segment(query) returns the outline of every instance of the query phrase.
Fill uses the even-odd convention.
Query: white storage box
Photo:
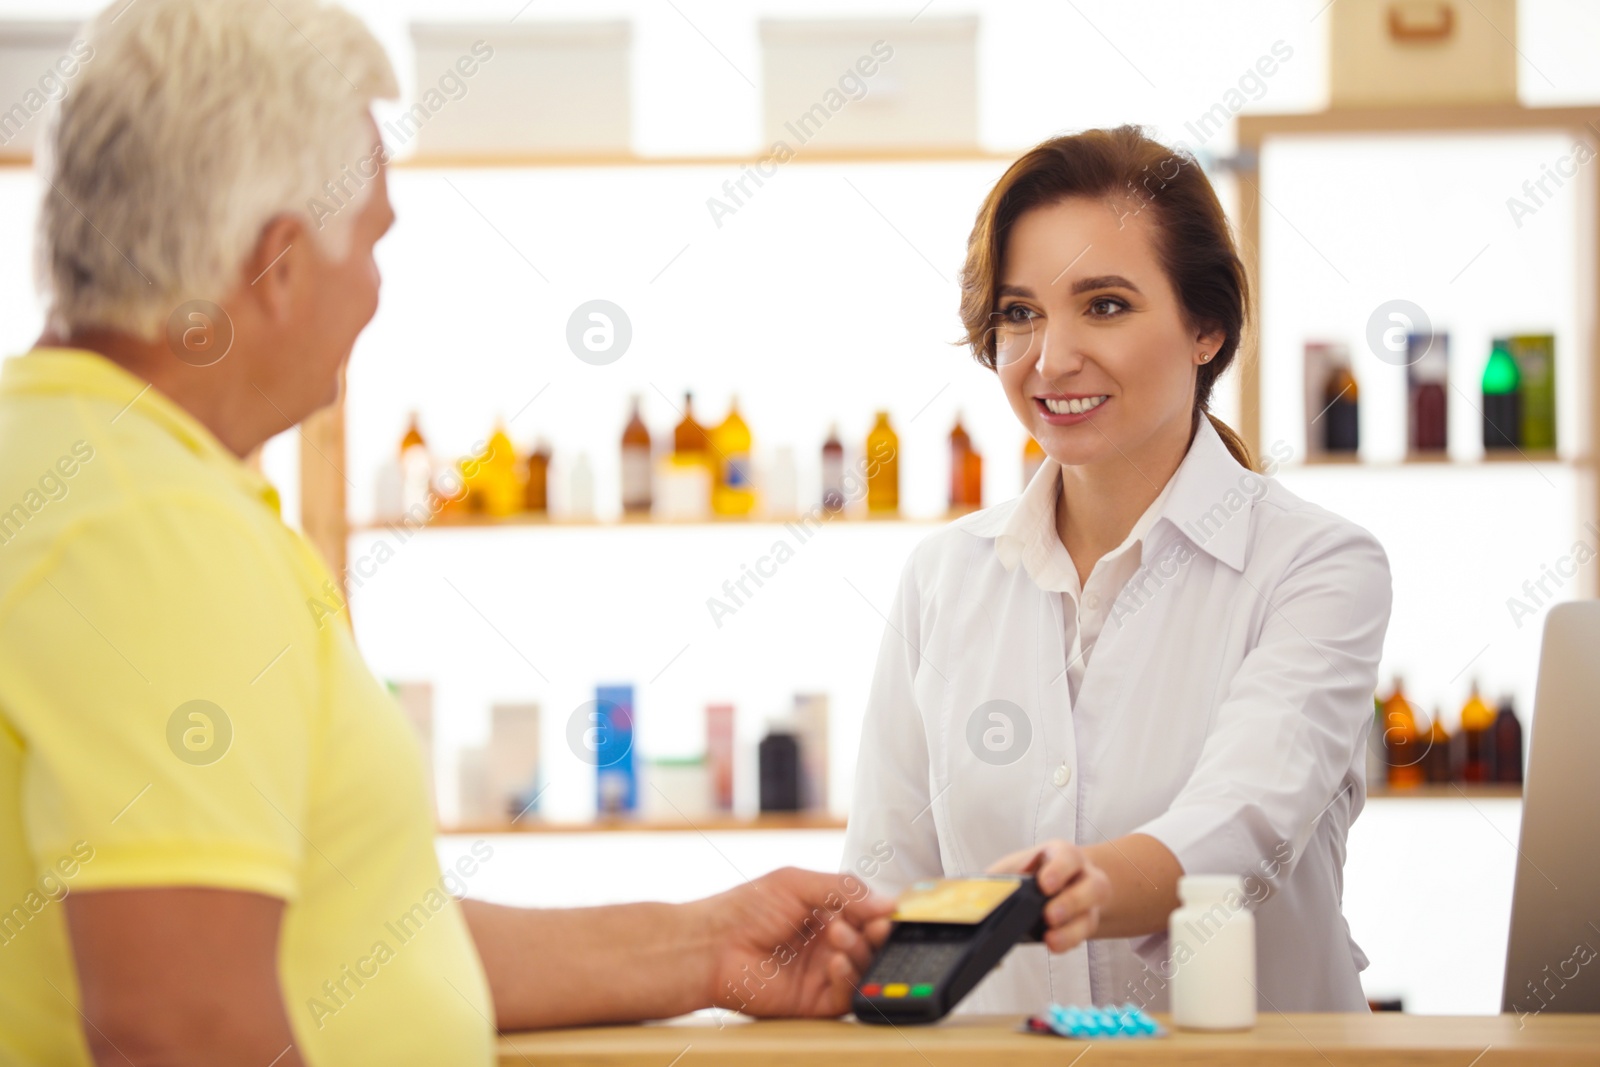
[[[32,153],[50,101],[66,95],[85,62],[92,62],[92,47],[76,36],[81,24],[69,21],[0,21],[0,158],[26,158]]]
[[[1338,0],[1329,10],[1330,107],[1517,103],[1516,0]]]
[[[400,116],[385,125],[384,135],[392,150],[415,140],[422,156],[609,156],[627,154],[631,144],[630,77],[631,28],[626,21],[598,22],[535,22],[526,24],[418,23],[411,26],[418,72],[415,93]]]
[[[763,153],[780,141],[794,152],[809,144],[835,151],[890,149],[971,149],[977,147],[976,17],[937,19],[791,21],[763,20],[760,29],[763,53]]]

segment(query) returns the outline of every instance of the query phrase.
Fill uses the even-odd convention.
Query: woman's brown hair
[[[1175,292],[1187,323],[1199,328],[1221,329],[1225,339],[1211,360],[1198,366],[1192,426],[1205,414],[1239,464],[1254,469],[1248,447],[1237,433],[1208,411],[1213,386],[1234,360],[1246,320],[1249,298],[1247,278],[1223,210],[1212,187],[1193,157],[1148,138],[1139,127],[1127,125],[1112,129],[1096,129],[1046,140],[1013,163],[986,197],[972,231],[961,276],[961,315],[975,358],[990,369],[996,368],[996,339],[991,328],[1006,241],[1013,224],[1025,211],[1073,197],[1105,198],[1125,202],[1124,217],[1149,213],[1157,256]]]

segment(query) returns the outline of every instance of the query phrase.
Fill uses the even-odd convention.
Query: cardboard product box
[[[580,156],[623,156],[631,150],[631,27],[627,21],[561,22],[531,21],[523,23],[413,23],[411,30],[416,56],[416,87],[400,115],[384,123],[385,141],[401,155],[413,141],[422,155],[498,156],[519,155]]]
[[[794,153],[813,146],[832,151],[902,149],[975,149],[978,143],[976,45],[979,22],[976,16],[955,18],[814,20],[762,20],[760,27],[763,61],[763,154],[781,144]]]
[[[1329,7],[1329,105],[1334,108],[1461,104],[1517,104],[1516,0],[1340,0]]]

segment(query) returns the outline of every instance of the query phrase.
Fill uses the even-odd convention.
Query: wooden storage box
[[[1337,0],[1329,9],[1329,105],[1333,107],[1517,103],[1516,0]]]
[[[495,157],[514,156],[621,156],[631,151],[630,55],[632,30],[626,21],[599,22],[537,22],[525,24],[416,23],[411,30],[416,53],[417,84],[406,111],[385,125],[384,136],[392,148],[415,141],[419,156]],[[427,114],[416,114],[414,106],[421,105]]]
[[[763,56],[763,152],[780,141],[796,152],[809,145],[835,151],[977,148],[976,17],[908,20],[763,20],[760,27]]]

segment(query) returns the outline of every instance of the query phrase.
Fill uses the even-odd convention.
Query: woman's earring
[[[1213,355],[1213,353],[1208,352],[1203,354],[1201,358],[1201,362],[1205,363],[1209,362]]]

